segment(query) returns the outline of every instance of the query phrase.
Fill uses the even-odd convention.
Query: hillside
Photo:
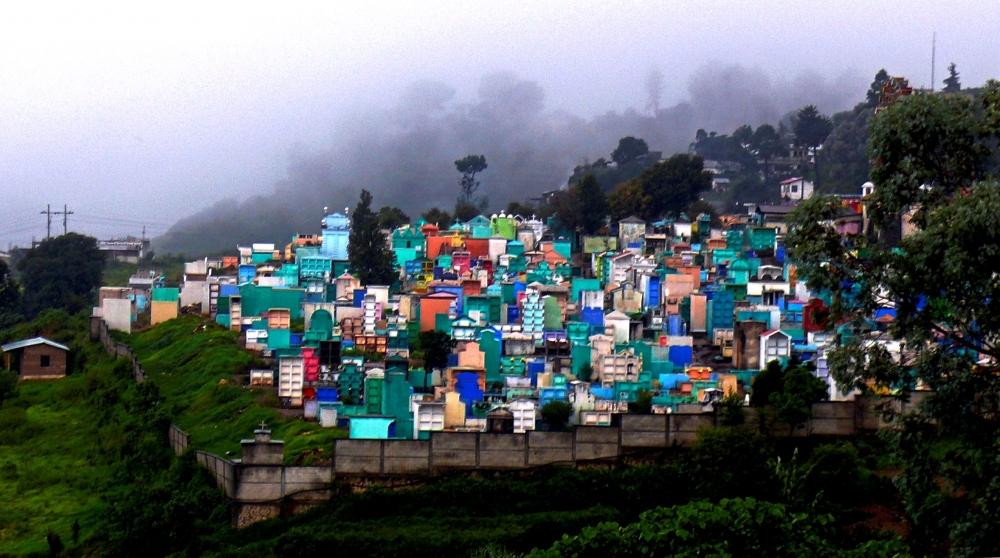
[[[322,429],[317,424],[283,417],[276,408],[278,404],[276,393],[271,390],[244,387],[247,371],[254,363],[254,357],[236,343],[237,334],[198,316],[183,316],[131,336],[127,340],[146,370],[148,379],[157,384],[164,398],[167,411],[176,425],[190,434],[192,447],[232,458],[239,457],[240,439],[249,437],[262,421],[267,423],[275,438],[285,440],[285,458],[288,463],[310,464],[327,456],[334,439],[347,436],[345,431],[337,429]]]

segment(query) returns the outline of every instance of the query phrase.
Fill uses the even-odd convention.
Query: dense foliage
[[[44,240],[26,253],[23,259],[18,262],[18,269],[23,287],[23,307],[25,316],[33,318],[45,309],[63,309],[72,314],[90,308],[96,300],[96,294],[101,285],[105,261],[104,255],[98,248],[94,238],[71,232],[63,235]]]
[[[640,176],[620,185],[607,197],[613,222],[634,215],[650,223],[666,215],[677,216],[698,199],[700,193],[711,188],[711,174],[703,170],[703,157],[684,154],[677,154],[644,170]]]
[[[901,557],[906,555],[906,547],[898,540],[875,540],[845,547],[837,543],[833,516],[794,512],[783,505],[749,499],[723,499],[717,503],[698,502],[672,507],[659,507],[641,514],[639,521],[625,526],[609,522],[586,528],[578,535],[565,537],[547,550],[534,550],[528,558],[595,558],[614,557],[631,558],[671,556],[680,557],[712,556],[722,558],[782,557],[795,558],[805,556],[847,558]]]
[[[995,528],[1000,522],[1000,375],[996,374],[1000,328],[997,276],[1000,271],[995,254],[1000,243],[1000,185],[997,181],[997,142],[1000,137],[1000,83],[990,81],[980,96],[908,95],[873,118],[871,129],[872,179],[876,187],[866,206],[871,220],[870,234],[841,239],[830,224],[837,207],[823,197],[802,205],[792,218],[788,244],[803,276],[812,288],[829,291],[833,299],[833,316],[839,320],[868,316],[881,309],[894,308],[896,318],[885,333],[847,336],[830,357],[831,368],[841,385],[870,393],[896,393],[906,398],[918,384],[933,390],[922,403],[919,412],[900,416],[888,405],[883,414],[899,428],[890,432],[895,456],[903,468],[896,480],[912,525],[915,544],[933,554],[972,556],[1000,553],[1000,535]],[[899,348],[889,340],[901,340]]]
[[[5,262],[0,259],[0,330],[16,323],[21,319],[20,313],[21,309],[21,294],[19,284],[11,277],[9,268]]]
[[[377,215],[371,209],[372,195],[366,190],[362,190],[357,206],[351,216],[351,229],[349,234],[348,257],[351,273],[360,280],[362,285],[392,285],[398,278],[393,253],[387,242],[386,235],[382,232]]]
[[[593,162],[576,166],[573,173],[568,180],[568,185],[572,186],[580,182],[589,175],[593,176],[604,192],[610,192],[618,185],[638,176],[645,170],[657,162],[649,154],[648,146],[645,140],[631,136],[625,136],[620,139],[617,147],[613,150],[610,161],[602,157]]]
[[[550,201],[561,224],[570,231],[578,231],[584,234],[593,234],[604,225],[608,209],[607,201],[594,175],[588,174],[579,182],[571,186],[566,190],[557,192]]]

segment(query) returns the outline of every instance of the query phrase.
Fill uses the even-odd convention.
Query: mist
[[[637,135],[665,154],[686,150],[698,127],[729,134],[737,125],[776,121],[789,111],[811,102],[828,114],[855,104],[879,67],[907,77],[917,86],[928,86],[930,35],[937,31],[939,77],[948,61],[957,63],[964,84],[974,86],[1000,73],[1000,7],[973,3],[945,6],[929,1],[885,1],[864,11],[837,3],[762,2],[750,12],[719,0],[692,4],[665,2],[579,4],[575,2],[392,3],[212,4],[177,2],[166,8],[142,5],[61,6],[11,5],[0,8],[0,246],[24,245],[47,234],[42,209],[69,207],[68,229],[104,238],[145,233],[159,249],[189,253],[233,249],[237,242],[287,241],[290,234],[316,231],[323,208],[353,207],[361,187],[373,191],[376,205],[398,205],[413,217],[432,206],[452,207],[458,189],[453,161],[469,153],[484,153],[490,166],[481,178],[492,209],[562,186],[574,165],[608,155],[622,135]],[[657,99],[651,103],[647,77],[658,71]],[[51,232],[62,232],[58,217]]]

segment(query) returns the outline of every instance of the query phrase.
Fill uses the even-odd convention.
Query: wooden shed
[[[50,379],[66,377],[68,370],[70,349],[66,346],[41,337],[36,337],[0,346],[3,353],[5,370],[16,371],[22,380],[31,379]]]

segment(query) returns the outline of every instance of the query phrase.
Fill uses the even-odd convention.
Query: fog
[[[354,204],[361,187],[373,191],[376,205],[398,205],[413,215],[433,205],[452,206],[459,178],[451,162],[471,152],[487,155],[482,191],[496,207],[563,185],[574,164],[608,155],[621,135],[637,135],[667,153],[686,149],[697,127],[728,134],[736,125],[776,121],[783,113],[811,102],[827,113],[853,106],[880,67],[919,86],[930,86],[930,42],[937,31],[937,83],[949,62],[956,62],[963,84],[973,86],[1000,75],[1000,14],[994,3],[885,2],[861,9],[834,3],[760,2],[751,11],[720,2],[545,2],[294,4],[198,4],[2,7],[0,15],[0,248],[45,236],[45,204],[70,207],[69,229],[105,237],[145,233],[156,238],[182,219],[165,245],[175,250],[208,236],[224,247],[256,239],[279,241],[292,232],[314,232],[324,205],[337,208]],[[651,104],[649,75],[662,74],[659,100]]]

